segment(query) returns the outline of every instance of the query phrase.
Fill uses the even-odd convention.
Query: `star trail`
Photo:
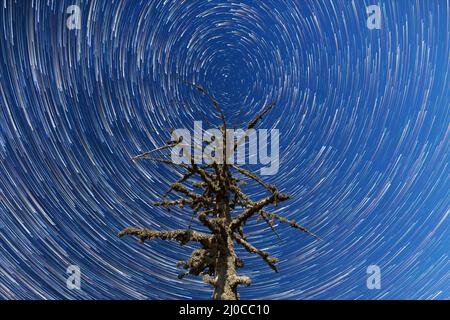
[[[169,211],[153,205],[181,173],[160,163],[130,161],[131,157],[164,144],[171,128],[193,128],[194,121],[220,122],[207,100],[185,82],[201,84],[221,103],[227,118],[236,128],[243,128],[262,107],[274,101],[277,105],[258,127],[280,131],[280,165],[278,173],[265,179],[293,197],[279,206],[275,212],[300,223],[321,237],[321,241],[283,225],[278,225],[279,240],[262,221],[249,220],[248,235],[254,245],[280,258],[278,274],[267,268],[259,258],[238,250],[247,265],[239,272],[251,276],[253,285],[239,290],[243,299],[450,299],[449,235],[450,187],[449,149],[450,145],[450,0],[248,1],[114,1],[100,0],[78,1],[22,1],[0,0],[0,299],[210,299],[212,289],[197,278],[177,279],[177,261],[186,258],[196,245],[179,246],[176,242],[149,241],[141,245],[131,238],[119,239],[116,234],[127,226],[142,226],[159,230],[188,227],[192,214],[179,209]],[[76,264],[81,270],[81,290],[66,287],[66,268]],[[366,7],[376,4],[381,8],[381,29],[368,29]],[[368,266],[377,264],[381,272],[381,289],[370,289],[366,286]],[[75,4],[79,9],[79,27],[67,27],[74,12],[66,9]],[[260,188],[249,185],[249,193],[257,199],[263,195]]]

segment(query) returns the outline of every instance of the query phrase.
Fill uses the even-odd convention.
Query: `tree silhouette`
[[[168,200],[165,195],[163,200],[155,203],[155,205],[169,208],[173,206],[185,207],[189,206],[193,214],[209,233],[192,230],[190,225],[188,229],[158,231],[144,228],[130,227],[122,230],[118,236],[133,235],[138,237],[141,243],[150,239],[174,240],[184,245],[190,242],[198,242],[201,248],[193,250],[189,259],[178,263],[185,271],[179,275],[180,279],[187,275],[200,276],[204,282],[212,285],[214,289],[212,298],[219,300],[239,300],[237,285],[251,285],[251,279],[243,275],[238,275],[236,269],[244,267],[244,262],[235,254],[235,245],[241,245],[248,253],[259,255],[269,267],[278,273],[276,266],[278,259],[252,245],[248,240],[244,230],[245,223],[253,216],[263,220],[271,229],[276,234],[274,222],[284,223],[318,238],[296,222],[282,217],[265,209],[269,205],[277,206],[278,203],[289,199],[289,195],[279,192],[276,187],[263,181],[258,175],[235,164],[213,162],[209,164],[198,165],[192,155],[190,164],[176,163],[172,160],[151,156],[155,151],[162,152],[180,143],[182,141],[169,141],[163,146],[132,158],[134,160],[148,160],[160,162],[170,165],[180,167],[184,172],[181,178],[172,184],[166,194],[176,192],[180,197],[175,200]],[[261,199],[255,200],[251,199],[241,188],[248,180],[261,185],[269,195]],[[222,124],[219,129],[226,138],[227,123],[219,103],[202,86],[189,83],[211,101],[221,118]],[[275,104],[270,104],[257,114],[253,120],[248,123],[247,129],[253,129],[266,113],[270,111]],[[245,135],[237,141],[233,139],[231,148],[234,152],[239,145],[245,141]],[[226,159],[227,141],[223,139],[223,159]]]

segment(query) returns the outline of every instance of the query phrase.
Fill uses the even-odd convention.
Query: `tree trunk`
[[[236,278],[237,278],[236,269],[236,257],[234,249],[234,241],[232,237],[232,232],[230,228],[231,220],[230,211],[228,205],[229,200],[227,192],[222,188],[222,192],[217,195],[216,200],[216,212],[219,212],[218,216],[222,219],[221,232],[221,238],[219,244],[218,255],[216,267],[216,273],[217,275],[214,287],[213,298],[215,300],[238,300],[239,298],[236,287],[237,287]],[[219,170],[223,170],[222,166]]]
[[[218,300],[238,300],[239,296],[237,293],[237,285],[236,280],[237,276],[236,271],[236,255],[235,257],[233,238],[232,240],[231,234],[227,234],[227,236],[223,244],[220,245],[217,267],[217,276],[214,288],[213,299]]]

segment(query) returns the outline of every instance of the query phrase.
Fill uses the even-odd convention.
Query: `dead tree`
[[[135,227],[126,228],[119,233],[119,238],[128,235],[133,235],[138,237],[141,243],[153,239],[174,240],[184,245],[190,242],[197,242],[201,247],[193,251],[189,259],[177,264],[185,270],[179,275],[180,279],[187,275],[200,276],[204,282],[212,285],[214,289],[212,298],[220,300],[235,300],[240,298],[237,289],[238,284],[248,286],[252,283],[249,277],[238,274],[236,270],[244,266],[243,260],[238,257],[235,252],[235,245],[240,245],[249,253],[259,255],[266,264],[276,272],[278,259],[252,245],[248,240],[244,231],[245,223],[254,216],[262,220],[276,233],[274,226],[274,222],[285,223],[292,227],[317,237],[294,221],[287,220],[277,214],[266,210],[266,206],[276,206],[280,202],[288,200],[289,196],[278,191],[276,187],[263,181],[258,175],[238,165],[223,163],[214,163],[202,165],[197,164],[193,156],[190,164],[176,163],[169,159],[153,156],[154,152],[161,152],[176,145],[180,141],[169,141],[166,145],[132,158],[134,160],[148,160],[160,162],[181,168],[183,172],[182,177],[171,185],[167,193],[174,192],[181,196],[175,200],[164,199],[154,204],[157,206],[170,207],[174,206],[189,207],[197,221],[205,227],[210,233],[201,232],[192,230],[190,225],[188,229],[161,231]],[[241,188],[247,179],[262,186],[268,193],[266,197],[258,200],[251,199]],[[191,84],[211,101],[220,116],[222,124],[219,128],[225,138],[227,124],[220,105],[202,86]],[[247,125],[247,129],[253,129],[261,119],[275,104],[271,104],[265,108]],[[233,141],[233,151],[244,140],[245,136],[238,141]],[[227,142],[224,138],[223,145],[224,159],[226,158]]]

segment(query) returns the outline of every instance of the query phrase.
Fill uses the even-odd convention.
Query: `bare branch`
[[[237,185],[235,184],[231,184],[229,187],[232,192],[234,192],[237,197],[245,201],[245,204],[243,204],[243,208],[245,205],[245,207],[249,205],[253,205],[254,203],[246,194],[242,192],[241,188]]]
[[[198,215],[198,217],[199,221],[214,233],[219,233],[219,228],[217,225],[216,220],[208,218],[206,213],[203,212]]]
[[[278,259],[269,255],[269,253],[262,250],[258,249],[248,242],[236,234],[234,234],[234,237],[237,243],[243,246],[249,253],[258,254],[269,266],[271,268],[276,272],[278,272],[278,271],[275,265],[278,261]]]
[[[262,210],[259,213],[259,217],[262,217],[263,219],[266,223],[271,229],[274,234],[280,239],[281,239],[280,235],[278,233],[275,229],[273,223],[268,219],[267,212],[266,212]]]
[[[168,200],[158,201],[152,204],[158,207],[165,207],[178,206],[182,207],[186,205],[194,203],[192,199],[187,199],[181,198],[183,199],[172,200]]]
[[[247,129],[251,129],[255,127],[259,120],[260,120],[276,105],[275,102],[273,102],[265,107],[264,107],[263,111],[262,111],[256,115],[256,117],[250,121],[247,127]]]
[[[175,183],[172,185],[172,189],[187,196],[193,200],[197,200],[202,197],[201,195],[196,193],[189,190],[181,184],[179,183]]]
[[[293,228],[298,229],[301,231],[306,233],[314,237],[319,240],[321,240],[321,238],[304,227],[300,225],[295,221],[293,220],[289,220],[276,214],[270,212],[264,211],[264,213],[265,215],[273,220],[277,220],[281,223],[285,223],[289,225]]]
[[[189,166],[183,163],[176,163],[171,160],[167,159],[156,158],[148,155],[144,155],[140,157],[133,157],[132,159],[133,161],[142,160],[149,160],[157,162],[178,166],[185,168],[187,170],[191,169],[190,168]]]
[[[171,185],[169,189],[167,190],[165,194],[167,195],[169,193],[173,190],[173,186],[177,184],[180,184],[192,177],[194,174],[195,173],[191,171],[184,174],[183,175],[181,178]]]
[[[189,82],[190,81],[183,81],[187,84],[194,87],[196,89],[208,98],[213,104],[216,109],[219,113],[223,124],[224,125],[224,129],[226,129],[226,120],[221,107],[220,106],[217,100],[210,94],[207,91],[203,86]]]
[[[164,240],[175,240],[183,245],[191,241],[198,242],[207,245],[212,241],[213,237],[212,235],[207,234],[196,231],[190,230],[180,230],[162,231],[158,231],[149,229],[130,227],[119,232],[118,236],[121,237],[128,235],[134,235],[138,237],[142,243],[146,240],[151,240],[157,238]]]
[[[251,279],[249,277],[245,276],[235,276],[234,279],[232,279],[233,284],[236,285],[241,285],[250,286],[251,284]]]
[[[176,146],[177,144],[181,142],[181,140],[173,142],[172,142],[168,144],[143,153],[138,155],[131,158],[133,160],[140,160],[154,152],[160,151]]]
[[[256,115],[256,117],[251,120],[247,126],[247,129],[245,133],[234,145],[234,151],[236,151],[237,147],[244,141],[247,136],[248,130],[253,129],[256,125],[264,116],[267,113],[275,106],[275,103],[273,102],[265,107],[261,112]]]
[[[271,195],[265,198],[254,203],[254,204],[231,221],[230,228],[233,230],[245,223],[245,221],[249,218],[254,214],[258,212],[264,207],[270,204],[276,204],[280,201],[284,201],[290,198],[288,195],[276,192]]]
[[[245,169],[244,169],[237,165],[232,165],[232,167],[242,174],[252,179],[263,186],[267,189],[272,192],[276,192],[276,187],[275,187],[272,185],[266,183],[260,178],[255,174]]]

